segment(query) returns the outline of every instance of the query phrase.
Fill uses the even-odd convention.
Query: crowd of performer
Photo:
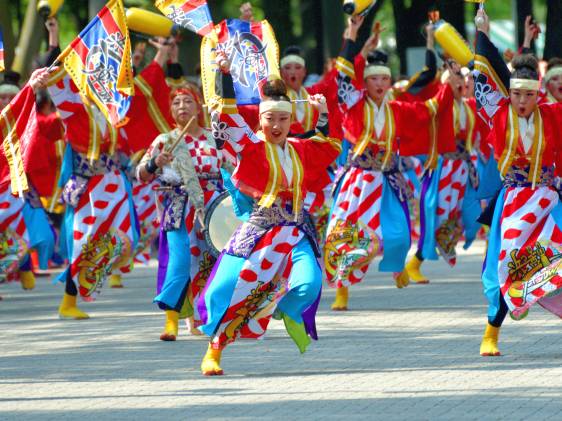
[[[223,375],[220,362],[223,349],[238,338],[258,338],[265,334],[271,318],[281,320],[301,353],[318,337],[315,320],[324,282],[335,290],[334,311],[348,311],[351,287],[363,281],[370,268],[399,287],[430,282],[420,268],[439,257],[454,267],[458,242],[468,248],[478,235],[486,236],[487,246],[482,273],[483,291],[489,303],[488,319],[480,350],[482,356],[498,356],[498,334],[506,314],[521,320],[535,303],[562,317],[562,279],[557,271],[562,245],[558,168],[562,168],[560,128],[562,124],[562,59],[551,59],[543,70],[529,48],[538,28],[528,19],[523,50],[506,62],[489,38],[489,18],[483,10],[478,11],[474,68],[468,69],[445,55],[439,67],[433,24],[426,25],[427,47],[425,67],[411,79],[392,77],[388,54],[378,48],[381,31],[379,23],[363,46],[357,40],[364,17],[349,17],[340,54],[316,85],[306,85],[306,62],[300,47],[286,47],[279,64],[281,78],[268,78],[258,107],[237,106],[230,59],[223,51],[216,52],[215,99],[206,103],[199,85],[187,81],[179,62],[176,38],[150,40],[157,54],[141,71],[145,43],[134,48],[135,88],[126,126],[111,126],[94,103],[83,97],[63,67],[51,67],[59,53],[57,19],[48,19],[49,49],[21,91],[16,74],[6,71],[0,89],[0,105],[4,116],[16,111],[37,114],[37,164],[26,174],[30,185],[19,198],[13,181],[0,184],[0,281],[20,281],[23,289],[33,290],[37,271],[55,266],[61,267],[62,299],[57,313],[63,319],[88,319],[77,299],[93,301],[107,280],[110,287],[123,287],[121,276],[154,256],[158,262],[154,302],[166,315],[161,341],[176,341],[180,319],[186,319],[191,335],[209,335],[210,341],[200,368],[204,375]],[[218,254],[207,238],[209,216],[219,201],[229,196],[240,224]],[[28,96],[36,97],[36,109],[20,110]],[[8,162],[0,156],[0,177],[10,172]],[[251,9],[244,5],[243,20],[251,20]]]

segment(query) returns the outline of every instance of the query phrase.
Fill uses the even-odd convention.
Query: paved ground
[[[560,321],[536,307],[524,322],[507,321],[501,340],[502,358],[483,359],[477,353],[484,325],[486,309],[479,281],[481,255],[463,254],[457,267],[450,270],[442,262],[425,265],[432,284],[397,290],[390,279],[372,272],[365,283],[351,290],[351,312],[334,314],[327,309],[335,293],[326,289],[318,317],[320,340],[302,357],[282,329],[281,322],[274,322],[265,341],[240,341],[226,350],[222,365],[228,375],[221,378],[203,378],[197,370],[207,341],[189,336],[184,329],[176,343],[165,343],[158,340],[164,317],[151,305],[155,268],[140,268],[127,277],[124,290],[105,290],[97,302],[82,304],[93,318],[87,321],[59,321],[55,313],[62,287],[51,285],[48,279],[41,278],[35,291],[26,293],[17,284],[1,285],[0,320],[0,420],[46,419],[51,420],[246,419],[305,419],[332,420],[379,419],[562,419],[562,335]]]

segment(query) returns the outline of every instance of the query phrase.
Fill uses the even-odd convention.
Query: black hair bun
[[[385,66],[388,64],[388,60],[389,58],[387,53],[381,50],[376,50],[374,51],[369,53],[367,57],[367,61],[369,65],[381,65]]]
[[[538,65],[538,61],[536,57],[530,54],[523,54],[517,56],[512,59],[511,64],[514,69],[511,76],[513,78],[522,79],[539,80]]]
[[[17,72],[9,70],[4,73],[4,77],[3,84],[9,84],[19,86],[19,82],[21,78],[21,75]]]
[[[268,80],[263,87],[263,92],[264,96],[272,98],[287,97],[287,88],[283,80],[277,77],[273,77]]]
[[[285,57],[291,55],[295,55],[303,57],[302,56],[302,50],[299,46],[293,45],[291,46],[286,47],[283,53],[283,57]]]
[[[518,55],[514,57],[511,63],[514,70],[520,70],[527,69],[538,73],[538,60],[534,55],[530,54],[521,54],[523,55]]]

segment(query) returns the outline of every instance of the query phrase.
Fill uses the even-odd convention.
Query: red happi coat
[[[341,111],[338,105],[337,94],[337,70],[334,68],[329,72],[317,83],[311,86],[304,88],[309,96],[320,94],[326,98],[329,112],[329,136],[338,139],[342,139],[343,135],[342,126],[342,116]],[[315,129],[319,115],[317,111],[309,104],[304,104],[307,108],[307,113],[311,117],[300,122],[296,118],[296,105],[293,106],[293,120],[290,131],[294,134],[302,134]]]
[[[538,111],[542,117],[544,137],[545,141],[539,158],[541,166],[550,166],[555,165],[558,172],[562,167],[562,148],[562,139],[560,136],[560,131],[562,127],[562,103],[555,104],[543,103],[537,107]],[[505,157],[507,138],[506,134],[509,130],[509,122],[510,102],[506,100],[499,108],[493,119],[493,128],[491,129],[487,139],[490,146],[494,148],[494,154],[497,161],[500,171]],[[526,167],[530,165],[532,160],[531,156],[525,153],[520,136],[516,141],[516,147],[515,154],[512,165],[520,167]]]
[[[241,148],[238,152],[240,156],[237,167],[232,176],[233,183],[245,194],[255,199],[259,200],[263,195],[272,190],[270,186],[273,182],[273,174],[276,164],[269,155],[267,149],[269,144],[259,135],[251,137],[245,136],[237,143]],[[318,185],[326,185],[330,180],[326,169],[338,156],[340,149],[339,145],[335,140],[324,137],[318,133],[313,137],[309,139],[288,138],[287,142],[293,147],[299,158],[303,173],[300,185],[300,196],[303,200],[307,192],[316,191]],[[279,197],[285,200],[293,200],[295,187],[289,188],[286,177],[282,171],[282,176],[273,190],[277,190]],[[293,168],[293,181],[296,177],[297,169]],[[228,120],[230,116],[222,113],[222,118]],[[227,143],[224,148],[232,149],[232,145]]]
[[[158,135],[170,132],[175,125],[170,113],[170,89],[167,83],[164,71],[158,63],[153,61],[135,77],[135,94],[132,98],[130,108],[127,114],[129,121],[125,126],[120,129],[120,134],[125,140],[128,147],[128,154],[146,150]]]
[[[414,155],[427,154],[435,139],[437,142],[436,153],[454,152],[450,144],[450,134],[453,129],[451,112],[453,99],[452,90],[448,85],[443,85],[434,99],[427,102],[415,102],[389,101],[389,105],[392,111],[394,122],[394,140],[391,145],[394,152],[398,152],[402,155]],[[343,126],[346,138],[353,144],[357,144],[365,133],[365,118],[367,95],[365,91],[362,99],[345,114]],[[372,142],[368,145],[376,154],[381,150],[385,150],[386,146],[378,142]],[[379,138],[385,139],[387,126]],[[438,114],[437,124],[433,125],[433,117]]]

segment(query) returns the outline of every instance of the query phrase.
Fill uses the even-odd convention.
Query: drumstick
[[[309,102],[309,100],[307,99],[295,99],[290,101],[293,103],[300,103]],[[322,98],[322,99],[318,101],[322,104],[324,104],[326,102],[325,98]]]
[[[171,146],[167,148],[168,153],[172,153],[179,143],[184,137],[187,132],[188,128],[192,122],[195,118],[195,116],[192,116],[188,123],[186,124],[180,133],[178,137]]]

